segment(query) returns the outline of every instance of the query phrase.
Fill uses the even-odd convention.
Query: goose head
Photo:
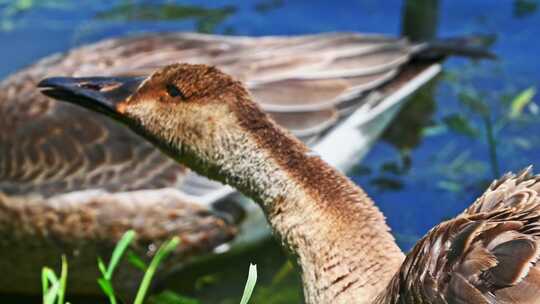
[[[165,67],[146,77],[96,77],[84,78],[58,77],[45,79],[39,85],[46,95],[82,106],[94,111],[101,112],[124,123],[141,135],[150,140],[168,154],[206,175],[211,175],[225,155],[233,134],[246,133],[238,128],[254,121],[257,125],[268,119],[250,98],[248,92],[239,81],[213,67],[204,65],[174,64]]]

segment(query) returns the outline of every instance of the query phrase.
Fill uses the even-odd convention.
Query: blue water
[[[453,1],[439,1],[435,22],[431,24],[439,37],[477,33],[492,34],[496,37],[491,49],[500,57],[496,62],[477,62],[454,58],[444,64],[445,74],[421,93],[424,97],[414,99],[400,115],[398,133],[391,129],[375,145],[363,163],[350,176],[362,185],[382,209],[401,246],[406,250],[430,228],[442,220],[454,216],[472,201],[498,173],[510,170],[516,171],[529,164],[540,166],[540,111],[536,105],[540,100],[536,96],[524,107],[520,117],[507,120],[503,128],[494,132],[495,144],[490,146],[487,138],[485,117],[466,106],[458,96],[471,91],[489,109],[488,120],[498,127],[508,117],[514,97],[528,88],[540,88],[540,11],[540,0],[503,1],[483,0]],[[224,34],[253,35],[299,34],[332,31],[376,32],[397,35],[401,34],[404,1],[391,0],[335,1],[285,1],[275,0],[253,1],[90,1],[10,1],[0,0],[0,78],[7,75],[43,56],[102,39],[132,33],[152,31],[191,31],[200,30]],[[186,8],[198,10],[183,16],[179,12]],[[176,7],[174,13],[165,9],[166,5]],[[494,149],[497,156],[496,161],[489,158]],[[424,4],[438,1],[408,1]],[[448,123],[453,118],[459,125]],[[143,11],[148,13],[142,21]]]

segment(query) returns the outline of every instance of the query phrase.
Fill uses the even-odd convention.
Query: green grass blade
[[[536,89],[533,87],[531,87],[523,91],[514,98],[511,103],[510,114],[510,118],[516,118],[520,116],[523,111],[523,110],[532,100],[536,93]]]
[[[99,278],[98,280],[98,284],[101,288],[102,290],[109,299],[110,304],[115,304],[117,303],[114,291],[111,282],[104,278]]]
[[[42,270],[42,284],[44,293],[43,294],[43,304],[55,304],[55,300],[58,295],[58,291],[60,283],[53,270],[45,266]]]
[[[103,277],[106,277],[107,275],[107,266],[106,268],[104,261],[100,258],[102,257],[98,257],[97,260],[98,265],[98,269],[99,269]]]
[[[162,244],[151,261],[139,287],[136,297],[133,304],[142,304],[150,285],[152,279],[154,275],[157,268],[162,261],[164,259],[177,247],[181,240],[177,237],[174,238]]]
[[[46,294],[44,298],[44,304],[55,304],[55,300],[58,294],[59,285],[57,284],[52,284],[51,287]]]
[[[131,250],[127,252],[127,258],[128,260],[132,265],[133,266],[144,272],[147,270],[147,266],[145,262],[138,256],[132,251]]]
[[[47,267],[43,267],[41,274],[42,291],[43,301],[44,304],[46,303],[46,296],[49,290],[49,282],[47,276],[47,272],[48,268]]]
[[[256,283],[257,279],[257,270],[256,265],[252,264],[250,264],[248,275],[248,277],[244,290],[243,295],[241,299],[240,304],[247,304],[249,300],[250,299]]]
[[[59,287],[57,301],[58,304],[64,304],[64,300],[65,298],[67,281],[68,267],[67,260],[65,255],[62,255],[61,262],[62,266],[61,267],[61,273],[59,283]]]
[[[98,267],[103,277],[97,280],[98,284],[102,290],[108,297],[111,304],[117,304],[115,293],[112,284],[112,279],[114,272],[127,248],[132,242],[136,235],[133,230],[126,231],[115,247],[107,268],[105,264],[99,256],[97,260]]]
[[[130,230],[125,233],[117,244],[112,254],[107,271],[105,278],[109,281],[111,279],[114,271],[126,249],[128,247],[135,237],[135,232],[132,230]]]
[[[151,304],[200,304],[200,302],[195,299],[185,297],[178,294],[174,292],[166,290],[157,295],[153,295],[148,299],[148,303]]]

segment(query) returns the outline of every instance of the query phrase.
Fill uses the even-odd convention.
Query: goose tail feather
[[[496,55],[489,50],[489,48],[496,40],[496,36],[492,34],[473,34],[473,35],[454,37],[437,39],[426,42],[420,43],[417,47],[415,59],[425,61],[436,61],[451,56],[458,56],[465,57],[477,60],[480,59],[488,59],[493,60],[497,59]]]

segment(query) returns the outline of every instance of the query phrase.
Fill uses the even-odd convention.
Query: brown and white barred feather
[[[442,223],[431,230],[412,250],[391,282],[388,289],[378,298],[377,303],[482,303],[488,304],[503,303],[540,303],[540,268],[537,264],[540,254],[540,176],[531,174],[531,169],[527,168],[517,175],[508,173],[490,185],[486,192],[461,214],[454,219]]]

